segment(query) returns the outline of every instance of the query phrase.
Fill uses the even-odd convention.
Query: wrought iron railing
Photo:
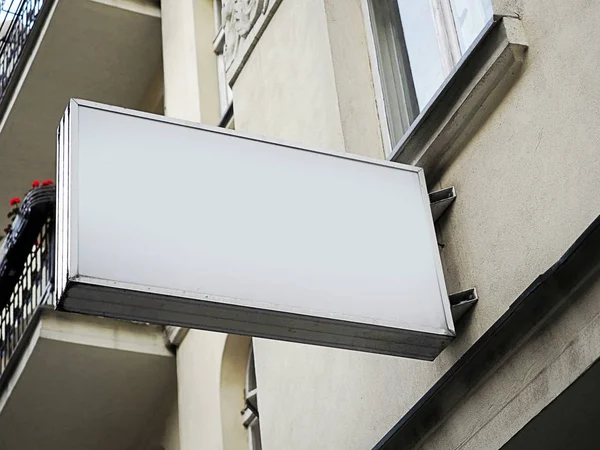
[[[43,7],[47,0],[0,0],[0,18],[2,21],[0,25],[0,102],[4,99],[13,75],[19,64],[29,38]]]
[[[13,229],[0,247],[0,379],[12,362],[15,354],[22,346],[24,339],[34,326],[41,306],[52,304],[53,291],[52,287],[54,260],[54,216],[55,194],[54,187],[42,187],[33,190],[27,195],[13,224]]]

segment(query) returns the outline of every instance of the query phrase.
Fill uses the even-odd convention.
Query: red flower
[[[9,206],[14,206],[18,205],[21,201],[18,197],[15,197],[11,199],[9,203],[11,205]]]
[[[46,181],[42,182],[42,186],[46,186],[54,184],[52,180],[44,180]]]
[[[40,186],[40,182],[38,180],[34,180],[32,184],[32,188],[36,188]]]

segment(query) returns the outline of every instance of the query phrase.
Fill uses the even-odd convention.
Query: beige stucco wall
[[[381,140],[360,0],[350,0],[345,2],[314,0],[299,2],[282,2],[233,86],[236,129],[257,135],[330,150],[347,151],[373,157],[383,157],[383,145]]]
[[[139,110],[161,115],[164,114],[164,71],[161,63],[156,71],[145,92],[137,108]]]
[[[422,450],[438,450],[457,449],[466,450],[499,449],[532,419],[554,400],[600,358],[600,280],[595,278],[568,301],[568,307],[559,309],[543,326],[529,337],[525,345],[521,346],[489,374],[484,383],[477,386],[427,438],[417,449]],[[528,448],[545,448],[535,445]],[[581,447],[573,444],[572,449]]]
[[[340,151],[344,151],[344,136],[339,112],[334,71],[327,30],[325,9],[322,0],[305,0],[298,2],[283,0],[278,9],[233,87],[236,129],[257,135]]]
[[[535,277],[559,257],[600,211],[600,199],[596,194],[600,173],[599,149],[596,130],[600,124],[600,90],[597,61],[600,56],[600,48],[596,45],[600,32],[592,19],[600,14],[600,4],[584,0],[566,2],[555,1],[523,1],[522,19],[530,46],[521,77],[484,126],[463,151],[442,178],[442,185],[456,185],[460,197],[442,225],[442,238],[447,245],[442,254],[448,275],[447,280],[450,290],[476,284],[484,303],[478,307],[470,332],[479,335]]]
[[[180,440],[181,450],[222,450],[223,446],[220,401],[220,391],[221,363],[226,334],[207,332],[191,329],[177,350],[177,368]]]
[[[178,380],[177,415],[170,423],[178,423],[178,445],[181,450],[244,450],[249,446],[247,433],[241,422],[241,412],[245,405],[244,394],[246,366],[251,342],[251,338],[247,337],[195,330],[189,330],[176,351]],[[172,434],[166,434],[162,442],[173,442],[176,437]],[[165,430],[174,433],[171,427]],[[172,449],[163,444],[166,450]]]
[[[162,434],[160,438],[160,444],[164,450],[180,450],[179,427],[178,413],[177,390],[177,386],[173,386],[167,398],[166,406],[167,408],[167,414]]]
[[[245,386],[246,372],[250,348],[252,341],[250,337],[234,335],[228,335],[225,343],[221,365],[220,396],[221,423],[223,438],[223,448],[227,450],[245,450],[248,446],[248,431],[243,427],[241,413],[245,406]]]
[[[215,33],[212,0],[163,0],[161,4],[163,58],[164,72],[164,109],[167,116],[213,125],[219,122],[219,104],[216,59],[212,46]]]
[[[196,51],[194,21],[189,19],[193,16],[193,3],[188,0],[168,0],[161,3],[162,40],[165,90],[165,115],[187,120],[200,121],[200,112],[198,75],[196,70]]]
[[[551,266],[600,211],[600,197],[596,194],[600,173],[597,132],[600,127],[600,87],[596,63],[600,58],[600,31],[594,23],[600,11],[598,3],[582,0],[572,2],[532,0],[518,6],[530,47],[522,75],[495,111],[442,176],[441,186],[457,186],[458,200],[440,224],[440,239],[445,245],[442,256],[450,292],[477,286],[481,299],[473,315],[458,326],[458,338],[434,363],[430,363],[257,339],[255,343],[264,450],[317,448],[330,449],[367,449],[377,442],[496,319],[538,274]],[[326,0],[283,1],[234,85],[236,124],[238,130],[333,150],[370,151],[344,125],[340,97],[346,94],[335,72],[336,66],[331,37],[339,24],[331,23]],[[504,378],[493,389],[509,389],[510,379]],[[356,86],[353,95],[371,95],[372,91]],[[462,423],[463,434],[473,430]]]
[[[335,79],[334,89],[337,95],[339,118],[341,122],[344,139],[344,151],[376,158],[383,158],[384,154],[372,79],[372,72],[370,62],[361,0],[348,0],[341,2],[337,0],[324,0],[324,6],[326,17],[328,41]],[[302,86],[298,91],[303,92]]]
[[[160,400],[148,414],[149,419],[146,422],[144,428],[140,433],[136,445],[131,447],[131,450],[180,450],[177,391],[177,384],[175,382],[164,387],[164,392]]]

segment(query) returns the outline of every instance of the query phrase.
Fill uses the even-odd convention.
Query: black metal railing
[[[0,102],[4,99],[13,76],[19,64],[29,38],[46,0],[0,0],[0,17],[2,21],[0,27]]]
[[[0,380],[13,361],[13,356],[20,349],[25,338],[35,325],[41,306],[52,305],[54,256],[54,224],[55,190],[53,186],[33,189],[25,198],[13,225],[13,229],[0,246]]]

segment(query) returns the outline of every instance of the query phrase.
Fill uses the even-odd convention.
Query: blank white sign
[[[361,325],[409,332],[412,339],[420,333],[434,338],[437,351],[454,335],[424,178],[419,168],[312,150],[261,140],[231,132],[82,101],[72,101],[59,137],[59,209],[70,219],[57,222],[69,230],[62,252],[69,266],[62,306],[68,310],[69,288],[81,284],[118,289],[162,297],[154,307],[153,317],[170,308],[165,302],[189,299],[188,305],[219,307],[219,325],[199,324],[203,328],[328,345],[327,338],[298,339],[288,325],[282,326],[281,337],[270,330],[260,334],[261,321],[267,316],[271,326],[278,324],[271,312],[300,321],[300,329],[328,333],[322,323],[351,325],[353,338],[362,338],[365,332]],[[145,303],[118,306],[108,293],[105,300],[96,293],[92,309],[89,298],[71,310],[148,321],[144,311],[137,317],[134,309],[143,309]],[[405,353],[366,346],[333,342],[334,346],[396,354]],[[166,315],[153,321],[171,324]],[[233,324],[224,327],[230,313]],[[249,330],[239,323],[253,323]]]

